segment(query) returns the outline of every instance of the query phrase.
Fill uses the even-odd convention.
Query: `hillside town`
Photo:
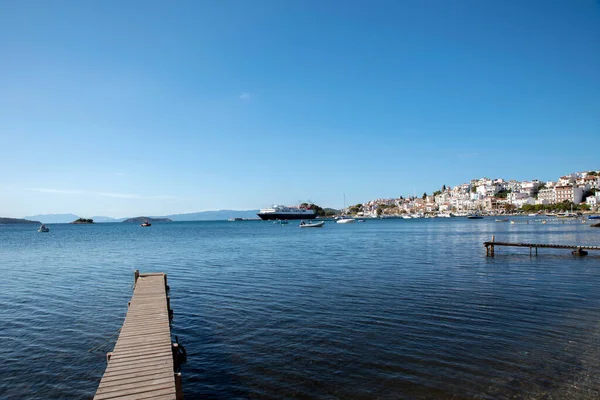
[[[452,187],[443,186],[431,194],[424,193],[421,197],[413,196],[406,198],[402,197],[386,199],[377,199],[353,206],[348,209],[348,213],[370,217],[400,216],[414,217],[466,215],[471,213],[504,214],[522,211],[562,209],[574,208],[578,210],[587,210],[596,211],[600,202],[600,171],[588,171],[571,173],[560,177],[555,181],[542,181],[538,180],[522,181],[484,178],[474,179],[467,183]]]

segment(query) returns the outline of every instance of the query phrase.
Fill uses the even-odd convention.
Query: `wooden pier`
[[[600,251],[600,246],[579,245],[569,244],[564,245],[552,244],[525,243],[507,242],[499,242],[495,241],[495,237],[493,236],[491,241],[484,242],[483,244],[486,248],[486,256],[494,257],[495,247],[498,246],[521,247],[529,248],[531,256],[535,248],[535,255],[538,255],[538,248],[568,249],[573,249],[572,254],[574,255],[583,256],[587,255],[587,250],[596,250]]]
[[[94,397],[95,400],[117,399],[122,400],[137,399],[168,400],[178,400],[183,398],[179,369],[180,351],[178,344],[172,343],[170,325],[172,314],[168,292],[167,275],[163,273],[153,273],[141,274],[136,270],[134,274],[134,292],[130,302],[127,314],[113,351],[107,354],[107,367]]]

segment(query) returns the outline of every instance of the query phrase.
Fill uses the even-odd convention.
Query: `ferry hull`
[[[317,218],[315,213],[306,215],[302,214],[297,214],[275,213],[258,213],[257,215],[263,220],[308,220]]]

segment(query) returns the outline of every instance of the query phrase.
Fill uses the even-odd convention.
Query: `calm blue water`
[[[185,398],[262,398],[381,399],[466,398],[597,399],[600,386],[600,254],[576,259],[567,250],[541,250],[539,257],[530,257],[527,249],[497,248],[495,258],[486,258],[482,242],[496,235],[496,240],[600,244],[600,230],[581,224],[501,224],[491,220],[439,219],[435,220],[387,220],[345,225],[327,223],[323,229],[298,229],[296,223],[285,226],[264,222],[207,222],[156,224],[146,229],[134,224],[50,225],[51,233],[41,235],[34,226],[0,226],[0,399],[38,399],[91,398],[106,366],[104,354],[113,344],[93,353],[88,351],[102,344],[121,326],[130,296],[134,270],[168,272],[174,316],[173,332],[188,349],[189,360],[182,370]]]

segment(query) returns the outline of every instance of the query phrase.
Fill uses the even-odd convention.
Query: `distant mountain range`
[[[81,217],[73,214],[43,214],[41,215],[37,215],[24,217],[24,219],[40,221],[40,222],[45,224],[50,223],[71,223]]]
[[[217,210],[215,211],[207,211],[192,213],[168,215],[164,216],[174,221],[197,221],[220,220],[226,220],[230,218],[258,218],[257,214],[260,210]]]
[[[153,216],[147,218],[167,218],[173,221],[197,221],[220,220],[226,220],[230,218],[258,218],[256,214],[260,211],[258,210],[216,210],[214,211],[206,211],[193,213],[177,214],[162,216]],[[38,221],[45,224],[56,223],[70,223],[80,218],[80,216],[73,214],[42,214],[24,217],[24,219]],[[129,218],[115,218],[104,216],[89,217],[97,223],[110,222],[122,222]]]
[[[121,222],[125,220],[127,218],[115,218],[104,216],[94,216],[90,218],[92,219],[97,223],[116,222]]]
[[[142,217],[138,217],[126,219],[121,222],[126,223],[141,223],[148,222],[152,223],[159,222],[172,222],[172,220],[168,218],[156,218],[148,217],[140,216]]]

